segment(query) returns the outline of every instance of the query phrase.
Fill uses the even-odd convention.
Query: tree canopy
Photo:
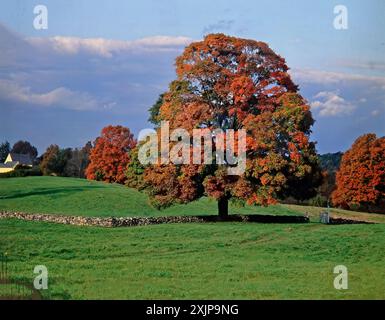
[[[361,136],[354,142],[352,146],[342,157],[340,168],[336,176],[336,189],[332,195],[333,205],[348,209],[365,210],[375,212],[380,212],[385,213],[385,137],[377,138],[376,134],[366,134]]]
[[[32,146],[30,142],[21,140],[14,144],[11,151],[12,153],[23,154],[29,154],[32,159],[34,159],[37,157],[38,153],[36,147]]]
[[[221,34],[209,34],[201,41],[190,44],[176,60],[176,69],[177,79],[170,84],[169,89],[155,105],[151,118],[153,122],[168,121],[171,129],[182,128],[190,132],[195,128],[246,130],[247,154],[246,171],[241,176],[227,175],[226,165],[210,164],[193,164],[185,165],[163,164],[148,165],[143,172],[143,178],[153,202],[158,207],[168,206],[176,202],[186,203],[205,195],[218,200],[218,208],[221,215],[227,215],[227,203],[229,199],[238,199],[253,204],[268,205],[276,202],[279,197],[294,196],[307,196],[291,187],[306,184],[306,192],[311,193],[320,181],[320,174],[315,146],[309,139],[310,129],[314,122],[308,105],[298,92],[298,87],[292,82],[285,60],[271,50],[267,44],[263,42],[232,37]],[[213,140],[215,154],[215,140]]]
[[[87,179],[111,182],[124,183],[126,179],[125,172],[130,159],[128,154],[131,149],[135,147],[136,142],[129,129],[122,126],[111,126],[111,125],[102,129],[101,136],[96,139],[93,147],[90,152],[89,160],[89,164],[86,170],[86,175]]]
[[[6,141],[0,144],[0,163],[3,163],[10,152],[10,145],[8,141]]]

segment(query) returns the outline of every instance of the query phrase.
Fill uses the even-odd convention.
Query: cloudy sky
[[[345,151],[360,134],[371,132],[385,136],[385,0],[359,1],[253,0],[221,1],[144,0],[138,1],[116,0],[103,1],[93,0],[2,0],[0,14],[0,141],[8,140],[12,143],[24,138],[38,147],[41,154],[51,142],[66,147],[82,146],[89,140],[94,140],[103,126],[110,124],[127,126],[137,135],[140,130],[149,127],[147,110],[175,77],[173,61],[191,41],[202,39],[205,34],[215,32],[264,41],[287,60],[292,76],[310,105],[316,122],[312,137],[317,141],[319,153]],[[42,3],[48,8],[48,29],[36,30],[33,25],[34,7]],[[336,30],[332,24],[335,18],[334,7],[342,3],[348,10],[348,30]]]

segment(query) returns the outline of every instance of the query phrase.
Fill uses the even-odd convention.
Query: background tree
[[[159,124],[159,120],[158,120],[160,108],[163,103],[163,100],[164,94],[160,94],[157,100],[153,106],[149,109],[150,115],[148,121],[152,123],[156,126],[160,125]]]
[[[50,145],[46,150],[42,157],[40,164],[40,170],[42,171],[43,175],[48,175],[55,174],[57,169],[57,165],[56,164],[60,150],[58,145]]]
[[[333,204],[343,208],[385,213],[385,137],[377,138],[375,134],[365,134],[357,139],[349,150],[342,156],[341,165],[336,177],[336,189],[332,195]]]
[[[247,171],[241,176],[230,176],[226,174],[226,165],[154,165],[144,168],[143,179],[154,205],[158,207],[165,207],[177,202],[185,203],[206,195],[218,200],[218,211],[221,216],[228,215],[228,199],[238,199],[253,204],[268,205],[276,202],[279,197],[298,196],[293,187],[298,187],[305,181],[308,192],[315,187],[313,177],[319,175],[318,162],[314,143],[309,141],[310,128],[313,122],[309,107],[297,92],[298,88],[291,79],[284,59],[272,51],[265,43],[252,40],[241,39],[218,34],[210,34],[202,41],[190,44],[176,60],[177,79],[171,83],[169,89],[162,97],[162,103],[158,112],[154,112],[155,123],[164,120],[170,122],[170,129],[183,128],[192,133],[192,128],[227,129],[245,129],[247,133]],[[213,138],[214,151],[217,147]]]
[[[65,171],[65,169],[72,156],[73,152],[71,148],[67,148],[63,149],[59,149],[56,160],[54,168],[54,173],[59,176],[68,176]]]
[[[340,152],[335,152],[337,153],[328,153],[320,155],[319,156],[320,161],[320,165],[322,169],[328,171],[328,173],[332,174],[337,172],[340,166],[341,159],[344,153]]]
[[[84,147],[80,150],[79,158],[80,172],[80,176],[81,178],[85,178],[86,176],[86,170],[88,166],[90,161],[89,159],[92,148],[92,144],[91,141],[88,141]]]
[[[101,131],[101,136],[96,139],[94,143],[94,147],[91,150],[89,158],[90,162],[86,170],[86,175],[87,179],[96,180],[100,180],[110,182],[124,183],[126,179],[125,172],[130,159],[128,153],[137,144],[129,129],[122,126],[107,126]]]
[[[76,149],[71,150],[69,159],[67,160],[63,170],[63,175],[69,177],[74,177],[81,178],[80,165],[80,151],[78,148],[74,148]]]
[[[138,158],[138,149],[139,145],[136,145],[129,153],[129,155],[130,161],[127,168],[126,175],[126,180],[125,184],[129,187],[141,190],[145,189],[146,186],[143,177],[143,175],[145,168],[140,162]]]
[[[64,175],[70,177],[85,178],[85,172],[87,167],[89,163],[89,155],[92,148],[92,146],[91,142],[87,142],[87,143],[84,147],[80,149],[76,148],[72,150],[71,149],[71,154],[64,168]]]
[[[66,148],[62,149],[56,145],[52,145],[48,147],[46,151],[41,158],[40,165],[41,172],[45,175],[53,175],[70,177],[85,178],[85,170],[88,165],[89,161],[89,154],[92,147],[91,142],[88,142],[82,149],[74,148],[76,149]]]
[[[10,145],[8,141],[6,141],[0,144],[0,163],[3,163],[10,152]]]
[[[69,148],[64,149],[60,149],[58,145],[50,145],[46,151],[43,155],[42,160],[40,164],[40,168],[44,176],[45,175],[50,175],[65,176],[65,168],[68,161],[71,157],[72,150]]]
[[[23,154],[29,154],[32,159],[34,159],[37,157],[38,153],[37,149],[33,146],[27,141],[20,140],[14,144],[11,151],[12,153]]]
[[[318,190],[318,194],[323,197],[328,201],[331,197],[333,191],[334,191],[336,183],[336,174],[339,169],[341,161],[343,154],[342,152],[338,152],[334,153],[330,153],[319,155],[320,165],[323,171],[323,180],[322,184]]]

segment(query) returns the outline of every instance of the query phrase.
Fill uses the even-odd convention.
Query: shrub
[[[40,176],[43,174],[38,166],[34,166],[36,167],[25,169],[27,168],[23,168],[17,169],[13,171],[5,173],[0,173],[0,178],[10,178],[19,177],[36,176]]]

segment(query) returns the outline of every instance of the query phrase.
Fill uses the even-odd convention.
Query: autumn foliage
[[[341,161],[341,165],[336,177],[336,189],[332,195],[333,205],[348,209],[365,210],[371,212],[380,212],[385,213],[385,137],[377,138],[375,134],[367,134],[358,138],[351,147],[343,156]]]
[[[124,183],[126,179],[125,172],[130,159],[128,153],[137,144],[129,129],[122,126],[108,126],[102,129],[101,136],[96,139],[93,147],[91,150],[89,160],[90,162],[86,170],[86,175],[87,179],[111,182]]]
[[[285,60],[270,49],[266,43],[232,37],[221,34],[210,34],[202,41],[190,44],[176,60],[177,79],[170,84],[169,89],[162,97],[160,107],[153,108],[152,116],[154,122],[169,121],[171,130],[175,128],[183,128],[190,132],[195,128],[247,130],[247,163],[246,172],[240,176],[226,175],[226,165],[187,165],[159,164],[144,168],[143,179],[147,185],[153,203],[160,207],[171,205],[176,202],[185,203],[206,195],[219,201],[219,214],[227,215],[227,201],[232,198],[242,200],[252,204],[266,205],[275,203],[277,198],[293,195],[296,190],[293,186],[306,186],[306,190],[299,190],[294,196],[305,197],[314,195],[314,187],[319,183],[320,175],[314,143],[309,141],[310,128],[314,122],[309,107],[298,92],[298,88],[291,80]]]

